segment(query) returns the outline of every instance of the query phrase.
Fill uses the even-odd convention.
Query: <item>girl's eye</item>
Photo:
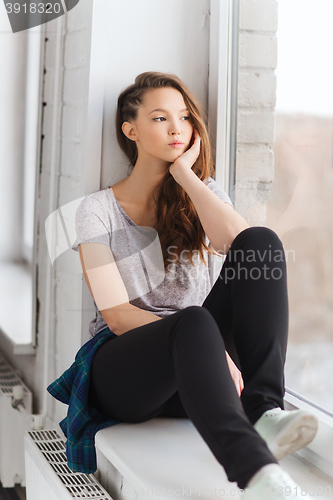
[[[157,117],[152,120],[154,121],[163,121],[167,120],[163,117]],[[190,120],[190,116],[184,115],[182,118],[182,119],[189,120]]]

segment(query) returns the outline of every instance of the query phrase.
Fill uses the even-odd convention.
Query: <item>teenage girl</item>
[[[133,167],[131,174],[119,182],[86,197],[76,218],[78,238],[74,247],[78,248],[84,275],[97,309],[97,318],[91,324],[92,336],[108,331],[113,335],[97,349],[92,361],[89,394],[90,405],[108,417],[125,422],[141,422],[160,416],[189,418],[225,470],[229,480],[246,490],[243,498],[281,499],[300,497],[300,488],[278,464],[278,460],[304,446],[314,438],[317,428],[317,418],[302,410],[284,411],[284,375],[288,330],[288,302],[285,253],[277,233],[266,227],[250,227],[234,209],[231,200],[215,181],[208,135],[202,111],[196,97],[175,75],[146,71],[119,95],[116,122],[118,143]],[[225,257],[222,269],[214,285],[210,285],[206,258],[209,253]]]

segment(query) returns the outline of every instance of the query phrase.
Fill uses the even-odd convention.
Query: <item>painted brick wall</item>
[[[49,257],[45,237],[45,221],[50,213],[49,199],[54,191],[55,199],[53,210],[82,196],[85,181],[82,169],[85,147],[84,139],[87,120],[86,113],[86,100],[89,70],[91,18],[92,4],[89,0],[81,0],[75,8],[62,18],[62,32],[60,45],[57,36],[57,20],[46,23],[45,62],[45,70],[43,136],[39,198],[39,235],[37,244],[38,248],[38,296],[40,303],[40,314],[38,326],[40,332],[36,357],[35,381],[29,386],[33,389],[38,412],[42,410],[42,403],[46,383],[58,376],[72,364],[75,355],[81,344],[81,315],[82,275],[68,272],[62,266],[60,257],[54,262],[52,274],[50,307],[51,311],[49,324],[44,314],[47,308],[47,283],[45,274]],[[67,408],[57,402],[49,395],[48,415],[57,423],[64,417]],[[48,381],[43,380],[45,337],[47,328],[49,330]],[[55,176],[51,170],[51,163],[55,163]]]
[[[276,37],[278,13],[276,0],[240,0],[239,66],[238,81],[237,151],[236,162],[236,210],[247,220],[250,225],[266,225],[266,204],[272,184],[274,172],[274,158],[272,147],[274,141],[275,127],[276,78],[275,71],[277,64],[277,41]]]

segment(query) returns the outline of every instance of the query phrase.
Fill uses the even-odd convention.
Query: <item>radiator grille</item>
[[[27,389],[11,367],[4,359],[1,355],[0,357],[0,392],[4,394],[11,394],[13,386],[18,385],[23,386],[23,390],[26,394],[28,391]]]
[[[68,467],[65,449],[65,443],[55,430],[45,430],[41,431],[28,431],[27,433],[44,458],[62,483],[62,488],[65,488],[72,498],[79,499],[111,500],[110,496],[98,482],[92,474],[75,473]]]
[[[55,452],[63,450],[65,450],[65,445],[63,441],[48,441],[44,442],[37,442],[36,445],[40,451],[44,452],[48,451],[51,452]]]

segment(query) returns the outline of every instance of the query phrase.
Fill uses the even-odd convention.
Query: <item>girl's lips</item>
[[[182,143],[173,143],[169,144],[170,146],[175,148],[179,148],[183,147],[184,144]]]

